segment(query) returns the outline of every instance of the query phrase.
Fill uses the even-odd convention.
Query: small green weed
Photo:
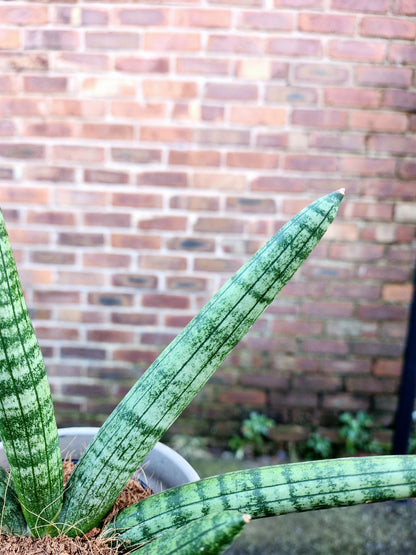
[[[348,412],[342,413],[339,418],[340,423],[342,424],[340,429],[339,434],[342,439],[342,446],[346,454],[353,455],[361,452],[370,453],[380,453],[382,450],[381,445],[377,440],[373,439],[371,430],[372,424],[372,419],[369,415],[362,411],[359,411],[355,416]]]
[[[249,456],[259,456],[267,453],[273,443],[269,436],[270,429],[276,424],[274,420],[252,410],[248,418],[244,419],[241,426],[240,434],[234,436],[230,439],[229,444],[230,449],[235,453],[236,458],[241,460]]]

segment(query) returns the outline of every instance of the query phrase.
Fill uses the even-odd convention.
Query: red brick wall
[[[395,408],[415,255],[416,193],[416,95],[414,66],[416,59],[416,2],[412,0],[232,0],[175,2],[69,1],[0,2],[0,200],[51,379],[60,424],[101,421],[127,387],[231,273],[288,218],[313,199],[344,185],[348,193],[339,218],[301,271],[217,373],[175,429],[227,436],[252,407],[286,424],[331,426],[339,411],[364,409],[372,413],[380,426],[390,426]]]

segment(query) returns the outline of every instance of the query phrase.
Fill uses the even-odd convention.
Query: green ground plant
[[[28,313],[4,222],[0,220],[0,433],[10,466],[10,473],[0,471],[0,501],[2,508],[2,533],[37,536],[65,534],[69,536],[82,535],[99,525],[130,478],[156,443],[203,386],[219,365],[271,302],[315,247],[334,218],[343,197],[343,190],[319,198],[293,218],[252,257],[222,288],[154,362],[107,419],[76,465],[64,490],[62,484],[62,469],[56,422],[44,363]],[[235,538],[249,519],[281,514],[327,507],[411,497],[416,494],[416,456],[391,456],[305,462],[250,469],[204,479],[153,495],[123,510],[105,530],[105,535],[123,551],[145,554],[162,545],[164,554],[221,553]]]
[[[240,433],[233,436],[229,442],[229,448],[234,452],[237,459],[242,460],[243,458],[260,456],[268,453],[273,446],[273,442],[269,436],[270,431],[275,424],[274,420],[266,416],[255,411],[252,411],[247,418],[243,420],[241,427]]]

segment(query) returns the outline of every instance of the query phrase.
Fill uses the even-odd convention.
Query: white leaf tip
[[[344,187],[339,189],[336,192],[341,194],[343,197],[345,194],[345,189]]]

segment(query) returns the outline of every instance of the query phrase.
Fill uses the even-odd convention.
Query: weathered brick
[[[411,203],[408,202],[404,203],[397,203],[395,210],[395,217],[397,221],[401,222],[412,223],[416,222],[416,203]]]
[[[40,251],[32,251],[30,257],[31,261],[38,264],[67,265],[73,265],[75,262],[75,257],[74,253],[66,252]]]
[[[23,86],[25,91],[30,93],[34,92],[43,93],[59,93],[66,92],[68,80],[67,77],[43,76],[38,76],[35,75],[31,76],[25,76],[23,82]]]
[[[88,303],[94,305],[99,305],[108,307],[121,306],[133,306],[134,302],[134,295],[126,293],[99,292],[101,293],[88,293]]]
[[[227,152],[226,165],[230,167],[260,169],[273,169],[279,167],[279,156],[276,154],[245,151]]]
[[[60,232],[58,235],[58,244],[62,245],[71,246],[91,247],[96,246],[100,246],[104,244],[104,235],[100,233],[73,232]]]
[[[142,254],[139,259],[139,267],[147,269],[161,270],[170,271],[179,271],[187,269],[187,258],[180,256],[154,255],[146,254]]]
[[[4,25],[5,24],[20,26],[43,25],[49,23],[49,14],[48,7],[37,4],[38,5],[4,5],[0,6],[0,19]]]
[[[61,161],[69,161],[81,163],[86,162],[90,163],[93,162],[103,162],[105,153],[103,148],[90,146],[64,145],[53,146],[52,153],[53,159]]]
[[[301,31],[317,33],[333,33],[339,35],[352,35],[354,31],[356,19],[355,16],[346,15],[330,14],[304,13],[300,13],[299,16],[298,26]]]
[[[189,8],[180,8],[174,11],[174,24],[180,27],[201,28],[226,28],[230,27],[231,21],[231,10],[220,9],[212,10]]]
[[[311,83],[318,84],[332,84],[334,85],[348,83],[350,68],[341,65],[317,63],[310,62],[306,63],[295,64],[294,69],[295,80],[311,84]]]
[[[180,194],[182,195],[173,196],[170,200],[170,208],[177,209],[193,211],[219,211],[219,201],[218,197],[209,197],[193,195],[191,196]]]
[[[251,125],[266,125],[270,127],[280,127],[286,124],[287,117],[287,112],[286,108],[280,108],[257,106],[250,107],[248,110],[246,106],[234,106],[231,107],[230,120],[233,123]]]
[[[238,28],[247,29],[253,29],[265,31],[290,31],[294,29],[294,14],[289,12],[260,10],[262,11],[245,11],[241,12],[237,26]]]
[[[54,59],[54,67],[63,70],[73,69],[74,70],[78,69],[83,71],[87,70],[92,71],[97,71],[99,70],[104,71],[110,69],[110,61],[109,56],[105,54],[89,53],[69,51],[64,51],[57,54]]]
[[[85,182],[90,183],[122,184],[129,183],[129,174],[125,172],[118,171],[100,170],[84,170],[84,178]]]
[[[228,174],[201,173],[199,172],[194,174],[193,181],[193,187],[200,189],[223,190],[236,190],[241,191],[245,189],[246,183],[246,178],[244,175]]]
[[[140,139],[144,141],[167,143],[187,143],[191,142],[193,134],[192,129],[180,127],[154,126],[148,126],[144,125],[140,127]]]
[[[148,185],[168,187],[187,187],[188,181],[188,177],[186,173],[182,172],[159,172],[143,172],[138,174],[137,179],[137,185]]]
[[[415,110],[416,104],[416,93],[411,91],[397,90],[387,90],[384,99],[383,106],[397,110],[402,110],[406,112],[411,112]]]
[[[365,66],[360,66],[355,69],[355,79],[357,84],[360,85],[376,87],[389,87],[407,88],[410,86],[412,79],[412,69],[403,67]]]
[[[360,129],[369,131],[386,132],[396,132],[405,131],[407,127],[407,119],[404,114],[388,112],[374,111],[355,110],[350,112],[350,125],[355,129]]]
[[[73,182],[75,174],[72,168],[53,166],[41,166],[35,165],[37,166],[28,166],[24,171],[24,175],[25,179],[36,181],[48,181],[56,183],[69,182]]]
[[[329,56],[333,58],[354,61],[381,62],[384,60],[386,52],[386,45],[379,43],[371,43],[367,41],[349,40],[341,40],[336,39],[328,41],[328,50]]]
[[[79,37],[78,33],[72,30],[37,29],[37,30],[28,29],[25,31],[24,44],[25,49],[40,50],[63,50],[67,51],[76,50],[79,45]]]
[[[167,244],[167,248],[170,250],[182,250],[192,252],[214,252],[215,248],[215,241],[212,239],[207,239],[188,237],[189,238],[178,237],[168,239]]]
[[[404,321],[406,317],[406,310],[404,307],[395,305],[368,304],[364,304],[357,307],[357,315],[360,319],[367,320],[373,320],[388,321],[399,320]]]
[[[124,163],[125,164],[147,164],[156,163],[161,161],[161,151],[157,149],[133,148],[128,147],[124,148],[111,148],[111,154],[112,160]]]
[[[134,85],[130,80],[117,78],[118,79],[99,77],[86,77],[81,84],[81,90],[87,97],[104,98],[113,98],[134,97],[136,93],[136,89]]]
[[[254,213],[258,214],[259,213],[276,213],[276,204],[273,198],[269,198],[227,197],[226,202],[226,210],[230,212]]]
[[[236,100],[241,101],[256,100],[258,93],[257,85],[245,84],[209,83],[206,86],[204,95],[206,98],[225,101],[226,100]]]
[[[230,64],[229,60],[203,57],[203,59],[191,57],[178,57],[176,64],[176,70],[179,74],[224,75],[228,75],[230,68]]]
[[[387,13],[389,6],[389,0],[331,0],[331,9],[350,11],[354,12],[383,13]]]
[[[106,111],[106,105],[104,100],[94,99],[86,99],[82,100],[63,98],[54,98],[50,100],[50,111],[52,115],[63,117],[76,117],[83,118],[86,120],[94,118],[98,118],[105,115]]]
[[[149,293],[144,293],[142,300],[143,307],[171,308],[176,310],[187,309],[189,308],[189,300],[186,296],[180,295],[165,294]]]
[[[234,273],[240,268],[242,264],[242,260],[236,260],[228,258],[205,258],[199,257],[195,258],[193,270],[205,272],[224,273]]]
[[[115,62],[115,69],[119,71],[134,73],[154,73],[161,74],[169,72],[169,59],[165,57],[159,57],[149,58],[134,56],[117,56]]]
[[[322,44],[320,40],[300,37],[293,38],[285,37],[273,37],[268,40],[267,47],[268,54],[275,55],[310,57],[317,57],[322,55]]]
[[[166,285],[168,290],[172,290],[192,292],[199,292],[207,290],[207,279],[187,276],[168,276],[166,281]]]
[[[93,329],[87,331],[87,340],[94,342],[117,343],[117,344],[124,343],[132,343],[134,340],[134,333],[129,331],[110,329]]]
[[[157,318],[155,314],[142,313],[130,312],[126,313],[122,312],[112,312],[111,319],[112,323],[116,324],[134,326],[157,325]]]
[[[218,35],[220,34],[213,34],[209,36],[207,47],[208,52],[230,53],[247,54],[251,54],[262,55],[265,49],[265,44],[263,38],[244,35],[230,34]]]
[[[74,135],[74,126],[67,122],[54,122],[50,121],[52,122],[28,123],[25,127],[24,132],[24,136],[56,137],[70,137]]]
[[[362,18],[360,25],[360,33],[364,36],[391,38],[413,40],[416,36],[416,23],[408,19],[403,19],[388,17],[378,17],[366,16]]]
[[[156,32],[149,32],[144,32],[143,39],[143,43],[144,49],[149,51],[164,52],[178,51],[179,52],[191,52],[200,50],[201,44],[201,38],[200,34],[193,32],[187,33],[163,32],[164,33]]]
[[[161,208],[163,204],[163,200],[162,196],[158,194],[146,193],[126,193],[121,192],[117,193],[112,193],[112,202],[113,206],[131,207],[150,208]]]
[[[110,123],[87,123],[82,125],[82,133],[83,137],[88,139],[117,140],[133,140],[134,130],[133,125]]]
[[[133,26],[135,27],[164,25],[167,24],[168,18],[168,10],[156,7],[154,8],[144,8],[140,7],[138,8],[122,8],[116,10],[116,18],[119,23],[123,25]]]
[[[414,64],[416,61],[416,45],[412,44],[406,44],[395,42],[391,42],[389,49],[389,60],[394,63],[403,64]]]
[[[325,90],[325,103],[334,106],[356,107],[363,108],[376,108],[380,106],[381,102],[381,91],[374,89],[346,88],[332,87]]]
[[[250,135],[249,131],[225,128],[218,128],[216,129],[195,129],[194,135],[194,139],[197,144],[238,145],[249,145],[250,141]]]
[[[289,154],[285,156],[284,167],[289,170],[306,171],[314,171],[333,172],[338,169],[338,162],[336,158],[331,156],[310,155],[296,154]]]
[[[138,223],[138,229],[150,229],[167,230],[182,231],[186,230],[187,224],[187,217],[168,215],[170,216],[157,216],[150,218],[145,219],[141,218]]]
[[[398,168],[398,172],[399,176],[403,179],[414,180],[416,176],[416,160],[404,160],[399,162]]]
[[[325,150],[346,151],[353,151],[362,152],[365,148],[365,137],[361,134],[357,133],[353,134],[348,134],[344,131],[342,134],[336,133],[314,133],[310,135],[309,145],[312,147]]]
[[[108,51],[127,50],[132,50],[137,51],[140,45],[140,36],[138,32],[125,31],[121,32],[111,31],[112,32],[92,31],[87,31],[85,35],[85,42],[87,49]]]
[[[95,253],[87,253],[83,254],[82,258],[82,262],[85,267],[99,267],[103,268],[110,267],[108,268],[119,267],[129,267],[130,265],[131,259],[130,255],[122,254],[116,254],[103,252],[99,253],[93,252]]]
[[[347,121],[348,116],[346,111],[336,110],[325,110],[309,109],[295,108],[292,112],[292,123],[295,125],[299,125],[309,127],[313,127],[329,129],[345,129],[347,125]]]
[[[340,160],[340,168],[343,173],[364,176],[393,176],[395,171],[395,160],[387,158],[372,158],[350,157],[345,157]]]
[[[196,83],[188,81],[156,80],[146,80],[142,82],[143,93],[145,98],[155,99],[160,98],[176,99],[189,98],[194,98],[197,96],[198,88]]]
[[[220,165],[220,153],[213,150],[206,151],[196,150],[171,150],[169,153],[169,164],[175,165],[192,166],[197,166],[195,167],[204,166],[214,167]]]

